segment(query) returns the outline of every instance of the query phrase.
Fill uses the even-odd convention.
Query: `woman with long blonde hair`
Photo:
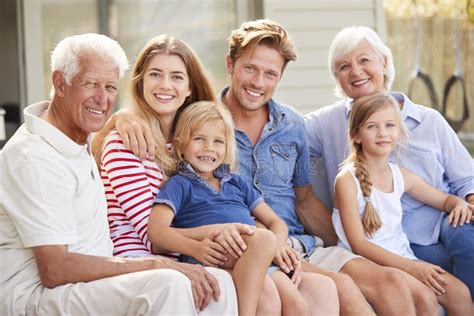
[[[194,101],[212,101],[216,98],[211,84],[196,54],[185,42],[167,35],[161,35],[151,39],[140,52],[134,65],[130,86],[133,103],[131,110],[143,119],[157,144],[154,156],[142,161],[124,146],[124,142],[134,141],[124,139],[113,129],[104,140],[101,153],[100,168],[107,196],[109,224],[114,247],[114,254],[120,256],[153,256],[153,248],[147,237],[147,223],[152,201],[174,164],[169,152],[176,122],[181,111]]]

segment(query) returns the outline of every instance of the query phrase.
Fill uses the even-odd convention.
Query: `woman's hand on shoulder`
[[[146,159],[155,156],[155,143],[149,127],[145,121],[131,109],[125,109],[115,113],[115,127],[123,140],[125,147],[133,152],[137,156],[142,159]]]

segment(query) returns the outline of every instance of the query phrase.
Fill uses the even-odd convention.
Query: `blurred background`
[[[408,93],[411,84],[410,96],[418,103],[435,108],[445,113],[454,124],[460,138],[474,155],[474,22],[474,0],[286,0],[31,0],[1,0],[0,5],[0,35],[2,46],[0,56],[0,149],[22,122],[22,109],[27,105],[47,98],[50,90],[49,56],[54,45],[65,36],[89,32],[97,32],[109,35],[119,41],[133,64],[139,51],[151,37],[164,33],[176,36],[184,40],[195,49],[212,78],[217,92],[229,82],[224,65],[228,34],[244,21],[259,18],[268,18],[278,21],[290,32],[298,51],[298,60],[288,66],[275,97],[293,106],[304,114],[334,102],[337,98],[333,94],[334,85],[329,76],[327,61],[328,48],[334,35],[343,27],[354,25],[366,25],[375,29],[387,43],[394,55],[396,74],[393,90]],[[117,109],[130,105],[127,74],[121,83]],[[469,118],[465,119],[466,105],[470,113]],[[471,5],[471,16],[467,13]]]

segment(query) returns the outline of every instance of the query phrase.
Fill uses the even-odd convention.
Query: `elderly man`
[[[230,276],[224,271],[180,263],[159,257],[136,259],[113,258],[106,215],[106,200],[99,173],[90,153],[89,142],[90,133],[100,130],[111,113],[118,91],[118,81],[128,66],[127,58],[118,43],[105,36],[96,34],[85,34],[66,38],[57,45],[51,56],[53,93],[52,100],[37,103],[25,108],[25,123],[6,145],[0,157],[0,254],[1,260],[0,315],[52,315],[56,314],[89,315],[116,315],[195,314],[201,310],[210,314],[236,314],[236,295]]]

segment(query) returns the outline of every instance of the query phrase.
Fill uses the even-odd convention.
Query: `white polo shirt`
[[[69,252],[105,256],[112,256],[113,245],[109,237],[109,230],[107,220],[107,209],[103,185],[95,163],[89,152],[89,145],[78,145],[55,127],[38,117],[50,105],[48,100],[28,106],[24,111],[25,122],[0,152],[0,282],[0,315],[23,314],[29,297],[34,288],[41,285],[37,268],[31,247],[46,245],[68,245]]]

